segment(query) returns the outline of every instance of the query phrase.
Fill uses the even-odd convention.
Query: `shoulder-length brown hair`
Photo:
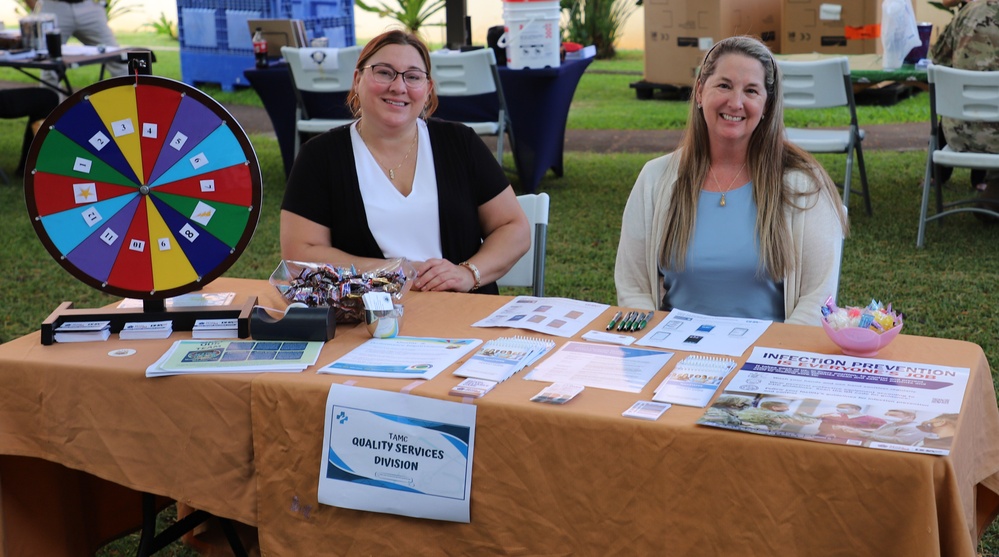
[[[715,73],[719,59],[726,54],[737,54],[757,60],[764,69],[764,84],[767,96],[760,122],[750,137],[747,155],[747,164],[753,184],[753,196],[757,206],[756,230],[761,258],[759,272],[766,271],[773,280],[780,282],[794,266],[793,244],[789,236],[785,207],[799,203],[815,204],[815,194],[831,195],[837,207],[842,206],[835,185],[825,171],[811,155],[786,140],[784,126],[781,75],[769,49],[755,37],[735,36],[718,41],[705,56],[695,86],[695,92]],[[708,129],[702,110],[696,106],[696,96],[692,93],[687,125],[680,142],[679,173],[666,217],[666,229],[660,249],[660,264],[667,269],[682,270],[694,227],[698,197],[711,165]],[[793,192],[784,183],[785,172],[799,170],[811,175],[816,188],[812,191]],[[848,226],[844,211],[839,212],[844,235]]]
[[[425,66],[429,78],[426,86],[430,88],[426,106],[425,105],[422,117],[426,118],[433,114],[439,104],[433,81],[430,77],[431,65],[428,47],[420,38],[413,34],[400,30],[391,30],[379,35],[367,43],[360,53],[355,69],[355,74],[361,71],[363,67],[367,65],[371,57],[387,45],[411,46],[417,50]],[[347,98],[347,105],[356,119],[361,116],[360,100],[356,88],[353,84]]]

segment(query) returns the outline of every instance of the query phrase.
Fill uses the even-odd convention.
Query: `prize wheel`
[[[51,255],[75,277],[97,289],[118,296],[154,301],[199,289],[231,267],[248,244],[258,220],[262,193],[260,170],[253,148],[240,126],[220,104],[198,90],[177,81],[153,76],[129,76],[106,80],[78,91],[55,109],[45,121],[29,150],[24,184],[27,208],[36,232]]]

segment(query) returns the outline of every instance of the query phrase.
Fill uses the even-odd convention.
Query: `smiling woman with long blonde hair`
[[[766,46],[755,38],[743,36],[724,39],[707,52],[693,91],[687,127],[678,150],[644,165],[625,208],[615,272],[619,306],[668,310],[674,308],[711,315],[754,318],[817,325],[820,317],[819,306],[836,291],[843,238],[849,226],[834,183],[816,160],[785,139],[779,70]]]

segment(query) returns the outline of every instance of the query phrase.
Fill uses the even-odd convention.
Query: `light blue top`
[[[772,280],[764,270],[759,272],[759,247],[755,231],[756,207],[750,182],[725,194],[726,206],[720,206],[721,193],[700,191],[694,231],[687,253],[684,272],[660,270],[664,277],[665,294],[662,309],[677,308],[692,312],[710,315],[784,321],[784,301],[782,284]]]

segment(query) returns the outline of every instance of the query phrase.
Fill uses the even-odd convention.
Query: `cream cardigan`
[[[663,280],[658,271],[659,246],[663,243],[666,216],[678,172],[679,154],[675,152],[649,161],[643,168],[629,197],[623,214],[620,241],[616,259],[615,278],[619,306],[642,309],[658,309],[663,296]],[[806,209],[786,208],[788,229],[793,245],[793,267],[784,278],[785,322],[810,325],[820,325],[820,308],[828,297],[836,295],[842,251],[843,233],[832,196],[819,194],[801,199]],[[809,175],[796,171],[785,175],[785,183],[795,191],[807,191],[815,188]]]

